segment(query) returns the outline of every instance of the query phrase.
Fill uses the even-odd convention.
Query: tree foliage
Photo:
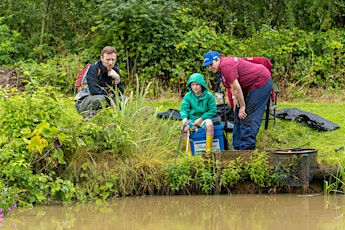
[[[15,57],[20,54],[21,47],[23,47],[17,42],[21,39],[21,35],[15,30],[11,30],[6,24],[2,24],[3,19],[4,18],[0,17],[0,41],[1,39],[0,48],[0,54],[1,52],[0,59],[0,63],[9,64],[13,64],[15,61]]]
[[[18,65],[18,61],[56,64],[63,67],[64,74],[59,73],[44,79],[41,72],[40,83],[47,79],[46,83],[57,82],[63,91],[73,93],[73,78],[84,63],[97,61],[101,49],[106,45],[112,45],[118,49],[118,63],[127,86],[135,82],[136,74],[144,79],[156,81],[164,87],[172,87],[181,91],[189,75],[194,72],[209,73],[202,68],[202,55],[209,50],[217,50],[227,55],[246,56],[266,56],[274,61],[274,76],[277,81],[312,86],[342,87],[344,83],[342,79],[344,72],[344,54],[342,50],[344,42],[343,30],[345,19],[345,3],[341,0],[328,1],[322,0],[294,0],[282,1],[272,0],[258,1],[248,0],[244,1],[224,0],[207,1],[193,0],[189,1],[171,0],[121,0],[117,1],[103,0],[80,1],[26,0],[21,1],[5,0],[0,2],[0,57],[1,65]],[[64,61],[68,63],[51,62],[50,59]],[[29,79],[40,78],[36,75],[30,75]],[[67,57],[77,55],[79,60]]]
[[[99,27],[102,34],[104,35],[102,39],[107,42],[114,42],[116,47],[120,50],[125,59],[127,65],[128,75],[132,78],[135,73],[141,74],[145,77],[150,78],[153,71],[148,68],[145,72],[145,67],[155,67],[160,66],[160,68],[155,68],[153,75],[165,75],[166,68],[171,64],[169,57],[174,53],[175,45],[180,38],[182,29],[179,22],[177,12],[179,8],[173,1],[158,1],[160,4],[156,4],[157,1],[138,0],[131,0],[120,4],[116,2],[112,3],[102,4],[100,8],[100,12],[104,19]]]

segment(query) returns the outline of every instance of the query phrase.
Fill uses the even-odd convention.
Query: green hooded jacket
[[[208,88],[205,81],[203,77],[200,73],[193,73],[190,77],[186,85],[188,89],[188,91],[184,97],[181,104],[180,113],[182,119],[186,118],[194,121],[199,118],[206,119],[211,119],[215,116],[217,111],[217,107],[216,102],[212,93],[208,91]],[[203,89],[203,93],[198,98],[194,93],[191,88],[191,83],[193,82],[197,83],[201,85]]]

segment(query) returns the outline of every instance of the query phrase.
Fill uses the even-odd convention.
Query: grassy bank
[[[157,114],[171,108],[179,109],[181,99],[173,95],[167,95],[163,98],[147,99],[149,87],[141,87],[138,82],[137,90],[128,94],[129,101],[121,104],[115,104],[99,112],[95,117],[85,120],[75,112],[73,99],[57,93],[51,87],[19,94],[14,91],[0,91],[1,97],[0,125],[3,131],[0,137],[0,191],[0,208],[7,210],[15,204],[19,206],[33,205],[57,201],[70,202],[76,200],[105,200],[120,196],[191,194],[212,194],[215,187],[217,165],[200,157],[189,157],[177,148],[179,144],[181,126],[180,121],[157,119]],[[258,150],[247,166],[235,167],[242,162],[230,162],[220,176],[220,185],[224,191],[230,192],[236,184],[249,180],[264,188],[277,186],[272,169],[267,163],[267,157],[264,150],[298,147],[310,141],[308,147],[317,149],[319,154],[319,162],[323,164],[344,164],[344,150],[336,152],[337,148],[344,145],[344,136],[342,112],[345,103],[305,102],[280,102],[277,109],[292,107],[311,112],[340,125],[340,129],[334,131],[320,132],[298,122],[278,119],[276,129],[271,121],[268,130],[261,128],[258,137]]]

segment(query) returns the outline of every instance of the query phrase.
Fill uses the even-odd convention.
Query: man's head
[[[206,67],[211,71],[215,73],[219,71],[220,58],[220,54],[218,52],[214,51],[208,51],[204,56],[204,63],[203,67]]]
[[[117,59],[117,53],[116,49],[110,46],[107,46],[103,48],[101,55],[101,59],[102,63],[107,69],[109,71],[114,67]]]

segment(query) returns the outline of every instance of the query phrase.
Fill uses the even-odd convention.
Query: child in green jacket
[[[212,119],[216,114],[217,108],[216,102],[212,93],[208,91],[208,88],[205,81],[203,77],[200,73],[195,73],[190,76],[188,81],[186,85],[188,89],[188,91],[184,97],[181,104],[180,113],[182,120],[182,124],[184,128],[183,137],[182,135],[184,148],[188,145],[188,153],[192,156],[190,145],[190,143],[187,143],[187,134],[189,130],[191,125],[195,127],[200,127],[206,130],[206,152],[208,153],[211,151],[214,134],[214,127]]]

